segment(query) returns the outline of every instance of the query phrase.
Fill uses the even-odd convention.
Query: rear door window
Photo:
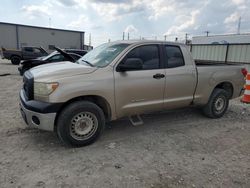
[[[180,48],[177,46],[165,46],[165,52],[166,56],[165,65],[166,68],[172,68],[184,66],[185,64],[184,60],[183,55]]]
[[[24,51],[29,52],[33,52],[35,50],[31,47],[24,47]]]

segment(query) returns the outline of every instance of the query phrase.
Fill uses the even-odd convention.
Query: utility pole
[[[205,31],[207,38],[209,35],[210,31]]]
[[[164,39],[166,42],[167,35],[164,35]]]
[[[125,40],[125,32],[123,32],[123,40]]]
[[[185,44],[189,43],[188,42],[188,35],[190,34],[186,33],[185,36]]]
[[[89,46],[91,46],[91,32],[89,35]]]
[[[239,18],[238,25],[237,34],[240,34],[241,24],[241,15]]]
[[[128,33],[127,37],[128,41],[130,37],[129,35],[129,31]]]
[[[49,28],[51,28],[51,17],[49,17]]]

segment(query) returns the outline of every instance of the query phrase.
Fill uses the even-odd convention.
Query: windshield
[[[121,43],[119,44],[107,43],[102,45],[101,45],[98,47],[89,52],[77,61],[76,62],[76,63],[81,64],[88,64],[91,66],[100,67],[104,67],[108,65],[125,49],[129,44]]]
[[[43,61],[48,60],[48,59],[56,54],[59,54],[57,53],[59,52],[55,51],[51,53],[47,56],[43,56],[42,59]]]

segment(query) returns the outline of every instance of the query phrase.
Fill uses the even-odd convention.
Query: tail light
[[[246,77],[248,73],[248,72],[246,68],[242,68],[241,71],[244,77]]]

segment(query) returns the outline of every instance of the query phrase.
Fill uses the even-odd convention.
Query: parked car
[[[60,139],[65,143],[77,146],[84,146],[92,143],[100,136],[103,131],[105,126],[105,122],[114,120],[124,117],[128,117],[133,125],[142,124],[140,114],[156,111],[193,106],[199,107],[206,116],[210,118],[221,118],[227,110],[230,99],[236,98],[243,94],[245,81],[244,78],[246,71],[242,65],[219,64],[218,62],[205,64],[195,63],[190,53],[184,44],[155,41],[120,41],[104,44],[94,49],[80,59],[75,63],[63,62],[46,65],[42,65],[29,71],[24,74],[24,85],[20,92],[20,103],[21,113],[25,122],[30,126],[49,131],[55,131]]]
[[[77,55],[83,56],[87,53],[89,52],[87,50],[73,49],[63,49],[65,52],[79,54]],[[57,47],[54,48],[57,49]]]
[[[22,60],[34,59],[35,58],[48,55],[47,51],[45,50],[41,47],[22,47],[21,50],[10,50],[3,48],[2,49],[2,59],[6,59],[11,60],[11,63],[15,65],[18,65],[21,61]]]
[[[43,64],[59,62],[67,61],[74,62],[78,60],[78,59],[82,57],[81,55],[74,53],[73,54],[73,50],[62,50],[58,48],[54,48],[57,50],[46,56],[40,57],[36,59],[26,60],[27,61],[22,61],[19,67],[18,66],[18,70],[21,76],[25,73],[24,72],[36,66],[42,65]]]

